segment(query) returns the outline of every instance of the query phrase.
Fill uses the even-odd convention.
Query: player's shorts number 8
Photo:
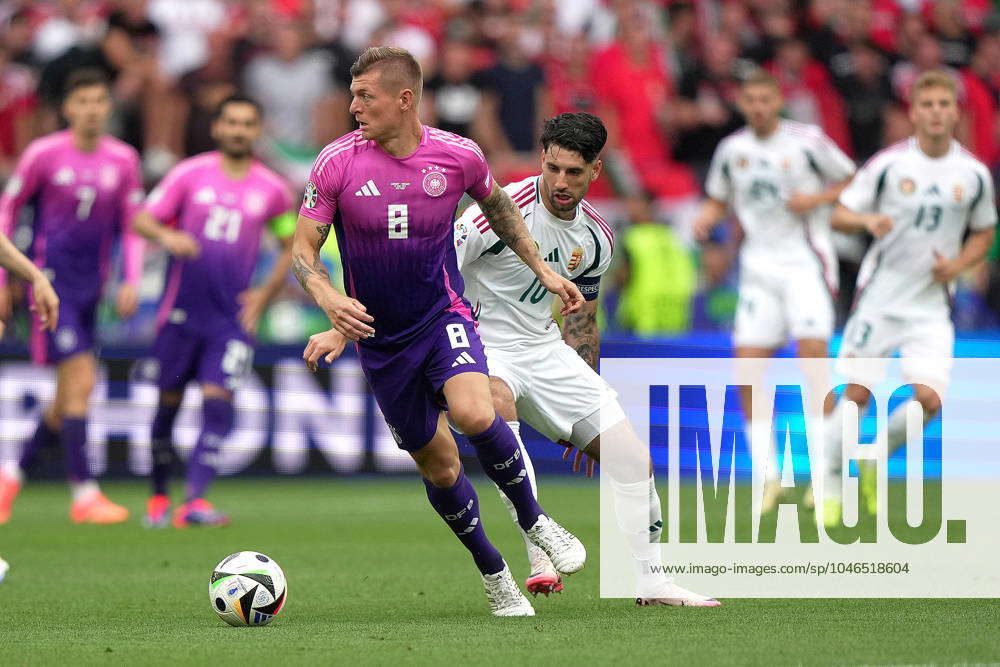
[[[245,375],[249,372],[252,362],[253,356],[253,350],[249,345],[242,341],[235,339],[227,341],[225,352],[221,364],[222,371],[228,376],[237,377],[241,377]]]
[[[469,348],[470,346],[464,325],[458,323],[455,323],[447,325],[446,330],[452,348]]]
[[[404,239],[408,238],[408,204],[390,204],[388,207],[388,239]]]

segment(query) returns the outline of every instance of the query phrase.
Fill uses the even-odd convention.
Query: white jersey
[[[840,197],[840,202],[853,212],[887,214],[893,221],[893,230],[872,244],[859,270],[857,308],[876,308],[882,313],[899,317],[948,317],[949,289],[933,280],[932,272],[936,253],[950,259],[959,254],[966,229],[981,230],[993,227],[997,221],[993,184],[989,170],[955,140],[944,157],[931,158],[921,151],[915,138],[911,137],[884,150],[871,158]]]
[[[776,132],[762,140],[748,127],[731,134],[720,142],[714,154],[706,183],[706,192],[711,198],[731,204],[745,232],[740,258],[743,276],[774,275],[776,265],[806,267],[819,271],[830,289],[837,285],[837,264],[830,231],[830,206],[820,206],[804,216],[796,216],[786,206],[792,193],[818,194],[831,184],[844,181],[854,173],[854,163],[816,126],[781,119]]]
[[[561,339],[559,328],[551,317],[554,295],[541,286],[533,272],[497,236],[488,225],[478,205],[473,205],[455,222],[454,239],[459,266],[465,282],[465,295],[473,305],[475,319],[484,325],[478,331],[488,348],[507,348]],[[586,300],[597,298],[600,277],[610,265],[614,246],[611,228],[586,200],[582,200],[572,221],[561,220],[548,212],[540,198],[540,175],[508,185],[504,188],[518,206],[545,262],[557,273],[575,282]]]

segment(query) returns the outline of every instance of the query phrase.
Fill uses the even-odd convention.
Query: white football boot
[[[525,587],[528,592],[537,597],[539,593],[544,594],[547,598],[550,593],[560,593],[564,588],[561,576],[543,550],[532,544],[528,549],[530,569],[530,574],[525,583]]]
[[[582,569],[586,560],[586,550],[581,541],[547,515],[540,515],[536,522],[526,533],[530,541],[544,551],[558,572],[564,574],[572,574]]]
[[[520,616],[534,616],[535,612],[531,604],[519,588],[505,562],[502,572],[490,575],[481,575],[485,591],[490,604],[492,615],[505,617]]]
[[[683,588],[673,582],[673,578],[664,577],[657,585],[643,592],[649,596],[637,597],[636,606],[689,606],[712,607],[721,606],[720,602],[713,598],[698,594]]]

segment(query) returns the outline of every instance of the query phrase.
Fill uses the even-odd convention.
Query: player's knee
[[[936,391],[928,386],[920,384],[915,385],[915,398],[921,405],[926,415],[931,416],[935,414],[941,410],[942,405],[940,397]]]
[[[454,406],[449,404],[449,412],[451,419],[461,432],[467,435],[475,435],[481,433],[490,427],[496,419],[496,412],[491,404],[485,405],[472,401],[465,401]]]
[[[452,486],[457,482],[461,469],[460,461],[456,459],[455,461],[441,460],[434,461],[421,467],[421,474],[429,483],[438,488],[448,488]]]
[[[160,391],[159,404],[168,407],[177,407],[182,403],[183,395],[180,391]]]
[[[857,384],[849,384],[844,392],[844,399],[848,400],[857,404],[859,408],[866,407],[869,401],[871,393],[867,387]]]
[[[216,384],[205,384],[201,387],[203,397],[231,402],[233,398],[233,392],[223,387]]]

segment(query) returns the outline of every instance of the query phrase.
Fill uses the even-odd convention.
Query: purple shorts
[[[168,323],[161,328],[154,345],[154,354],[159,366],[158,386],[161,391],[173,391],[182,390],[188,382],[194,380],[202,384],[215,384],[233,392],[239,386],[252,367],[254,351],[249,337],[238,328],[212,335],[207,335],[174,323]]]
[[[30,342],[31,355],[34,362],[41,365],[55,365],[79,353],[95,349],[95,323],[98,302],[93,300],[77,303],[60,294],[58,327],[55,332],[43,331],[40,327],[37,317],[32,316],[32,326]]]
[[[405,344],[388,347],[358,346],[361,366],[384,417],[399,447],[408,451],[416,451],[428,443],[436,432],[440,413],[445,407],[441,390],[446,381],[453,376],[465,372],[477,372],[488,376],[488,367],[483,345],[476,331],[474,322],[458,312],[446,311],[424,329],[421,335]]]

